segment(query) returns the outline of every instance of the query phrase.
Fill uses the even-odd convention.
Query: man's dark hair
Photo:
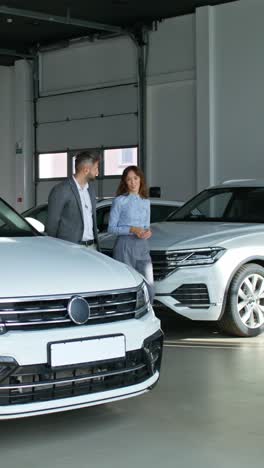
[[[80,171],[84,164],[95,164],[95,163],[100,161],[100,152],[97,150],[85,150],[87,151],[82,151],[76,154],[75,165],[75,170],[77,174]]]

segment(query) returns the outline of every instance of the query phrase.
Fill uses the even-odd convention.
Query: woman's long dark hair
[[[148,198],[148,190],[146,185],[145,178],[143,172],[139,167],[135,166],[131,165],[133,166],[128,166],[123,172],[122,177],[121,175],[121,180],[116,193],[117,196],[121,195],[125,195],[128,194],[128,189],[127,185],[126,180],[127,177],[129,172],[132,171],[139,177],[140,177],[140,183],[139,194],[141,198]]]

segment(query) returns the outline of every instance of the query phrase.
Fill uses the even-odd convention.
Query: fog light
[[[6,333],[6,329],[5,325],[1,324],[0,325],[0,335]]]

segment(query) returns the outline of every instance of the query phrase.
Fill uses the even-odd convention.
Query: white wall
[[[263,137],[264,107],[264,62],[263,55],[264,33],[264,0],[241,0],[240,2],[228,4],[215,9],[215,89],[216,150],[215,177],[217,182],[232,178],[254,178],[263,177],[264,167],[264,141]]]
[[[167,199],[184,200],[194,194],[196,190],[196,151],[195,147],[196,139],[195,94],[195,41],[194,14],[164,21],[159,26],[158,31],[150,34],[149,59],[147,71],[147,171],[149,185],[161,186],[161,196]]]
[[[14,131],[13,93],[14,79],[14,72],[13,67],[0,67],[0,139],[1,143],[0,166],[0,196],[4,198],[8,202],[14,206],[15,201],[15,154]]]
[[[264,95],[263,91],[264,75],[263,47],[264,39],[264,0],[241,0],[237,2],[212,7],[207,7],[199,9],[196,14],[197,65],[197,121],[201,123],[197,128],[198,132],[197,159],[200,170],[200,189],[210,183],[218,183],[228,179],[241,178],[262,178],[264,149],[263,136],[264,106]]]

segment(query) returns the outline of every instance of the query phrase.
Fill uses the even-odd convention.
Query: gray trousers
[[[129,235],[124,235],[118,237],[115,244],[113,252],[113,257],[117,260],[131,266],[137,271],[144,276],[147,282],[150,300],[151,303],[153,303],[154,297],[154,287],[153,270],[151,258],[149,252],[149,248],[147,240],[140,239],[135,236]]]

